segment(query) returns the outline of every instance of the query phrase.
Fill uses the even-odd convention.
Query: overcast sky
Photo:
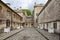
[[[44,4],[48,1],[46,0],[1,0],[4,1],[6,3],[10,3],[11,4],[11,8],[17,7],[16,8],[22,7],[23,9],[28,8],[32,10],[33,10],[34,3],[36,2],[37,4],[44,3]]]

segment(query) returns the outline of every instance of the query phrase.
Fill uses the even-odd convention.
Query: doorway
[[[10,27],[10,20],[6,20],[6,28],[9,27]]]
[[[6,20],[6,27],[4,28],[4,32],[10,32],[10,20]]]
[[[53,26],[54,29],[54,33],[56,33],[57,25],[57,23],[54,23]]]

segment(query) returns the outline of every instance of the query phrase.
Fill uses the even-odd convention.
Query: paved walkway
[[[42,33],[43,35],[46,36],[49,40],[59,40],[59,35],[56,35],[56,34],[50,34],[50,33],[48,33],[47,31],[44,30],[41,30],[41,29],[37,29],[40,32],[39,34],[34,28],[24,28],[24,30],[23,31],[21,31],[22,29],[19,30],[14,30],[8,33],[2,33],[2,34],[0,34],[0,40],[4,40],[5,38],[6,40],[48,40],[42,36],[40,33]],[[13,35],[12,37],[11,35]],[[10,35],[11,37],[9,37]],[[16,33],[17,33],[17,34]],[[14,35],[15,34],[15,35]],[[8,37],[8,38],[7,37]],[[7,39],[6,39],[7,38]]]
[[[24,30],[17,34],[5,40],[47,40],[33,28],[25,28]]]
[[[55,34],[48,33],[47,31],[43,30],[37,28],[37,30],[50,40],[59,40],[59,35]]]
[[[0,34],[0,40],[3,40],[10,36],[11,36],[23,30],[24,29],[17,29],[10,32],[6,33],[4,33]]]

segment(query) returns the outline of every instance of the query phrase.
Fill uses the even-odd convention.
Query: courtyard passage
[[[24,30],[10,37],[4,40],[47,40],[47,39],[43,37],[40,33],[33,28],[24,28]]]

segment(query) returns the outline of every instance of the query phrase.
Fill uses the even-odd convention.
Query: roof
[[[38,15],[39,16],[42,11],[46,8],[51,1],[52,0],[48,0],[47,2]]]
[[[44,6],[44,4],[35,4],[34,7],[40,7]]]

